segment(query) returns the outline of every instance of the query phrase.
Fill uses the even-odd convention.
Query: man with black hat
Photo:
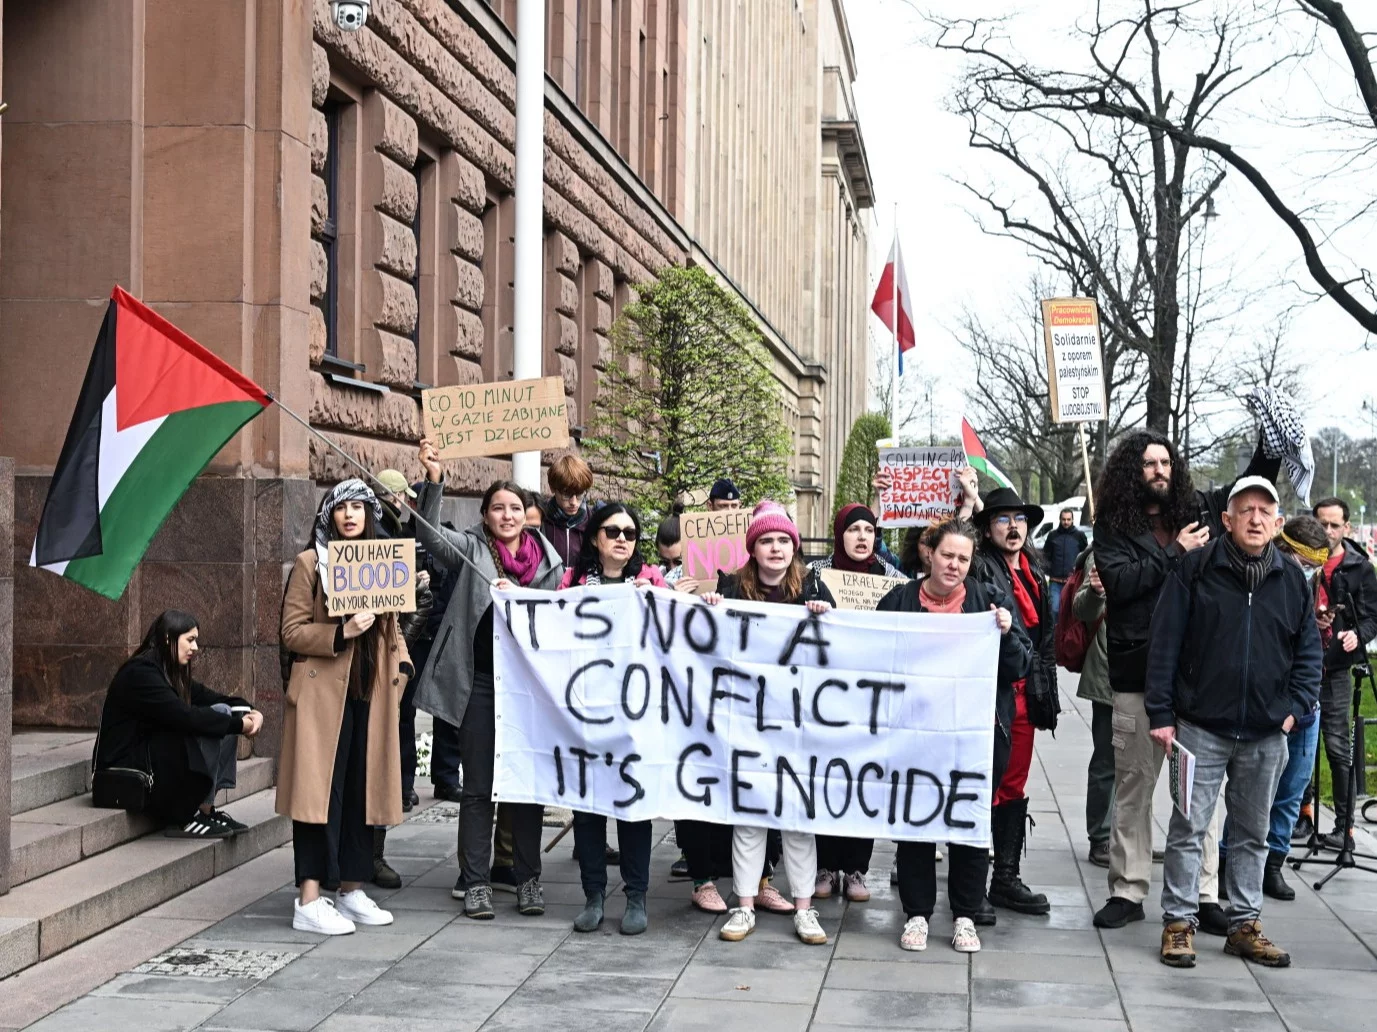
[[[720,511],[737,510],[742,507],[740,492],[732,480],[725,476],[716,480],[710,490],[706,507],[707,511]]]
[[[1013,601],[1009,608],[1034,645],[1034,655],[1028,678],[1015,684],[1015,717],[1010,731],[1011,747],[1009,763],[993,797],[991,820],[994,853],[989,902],[1017,912],[1040,915],[1051,911],[1046,895],[1032,891],[1020,878],[1020,862],[1029,817],[1025,787],[1031,767],[1035,728],[1054,730],[1059,709],[1054,646],[1054,622],[1050,607],[1050,593],[1029,533],[1044,517],[1040,506],[1025,504],[1012,488],[998,488],[985,497],[983,508],[973,519],[982,532],[981,561],[976,575]]]

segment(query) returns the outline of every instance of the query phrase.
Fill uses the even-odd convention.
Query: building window
[[[327,281],[322,305],[326,329],[326,354],[337,357],[339,352],[338,301],[339,262],[338,245],[340,138],[340,103],[329,103],[324,111],[327,127],[327,147],[324,174],[327,196],[327,213],[319,235],[326,257]]]
[[[432,287],[436,271],[433,266],[435,203],[435,163],[433,158],[423,150],[418,152],[413,170],[418,200],[412,225],[416,248],[416,259],[411,280],[417,303],[417,318],[414,324],[411,337],[416,349],[417,381],[429,385],[426,349],[422,347],[423,337],[434,332],[433,320],[428,318],[433,306]]]
[[[587,9],[588,0],[576,0],[576,16],[575,76],[574,93],[575,101],[586,113],[589,109],[588,85],[587,81],[589,62],[589,17]]]

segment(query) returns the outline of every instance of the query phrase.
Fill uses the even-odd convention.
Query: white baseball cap
[[[1259,476],[1248,476],[1238,479],[1230,490],[1227,501],[1231,502],[1234,497],[1248,490],[1259,490],[1268,495],[1274,503],[1279,503],[1279,495],[1274,485],[1267,478]]]

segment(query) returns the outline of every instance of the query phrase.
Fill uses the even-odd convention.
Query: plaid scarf
[[[1243,581],[1250,593],[1256,591],[1271,568],[1272,564],[1274,546],[1270,541],[1257,557],[1246,553],[1235,544],[1231,536],[1226,535],[1222,540],[1226,555],[1230,565]]]
[[[348,501],[360,501],[371,506],[376,524],[380,526],[383,518],[382,507],[375,494],[361,479],[351,478],[336,485],[323,499],[316,518],[313,542],[317,557],[317,568],[320,585],[328,584],[328,543],[332,536],[333,528],[332,522],[334,508]]]
[[[1297,416],[1291,400],[1270,387],[1256,386],[1245,397],[1246,406],[1260,422],[1265,456],[1272,459],[1279,458],[1298,496],[1307,508],[1310,504],[1310,492],[1314,476],[1315,466],[1310,440],[1303,425]]]

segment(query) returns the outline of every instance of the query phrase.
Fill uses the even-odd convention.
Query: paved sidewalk
[[[146,970],[122,974],[29,1027],[45,1031],[202,1029],[440,1032],[444,1030],[707,1030],[711,1032],[866,1029],[1171,1030],[1377,1030],[1377,876],[1345,871],[1318,895],[1288,871],[1299,895],[1295,903],[1266,905],[1265,927],[1295,958],[1289,971],[1262,970],[1222,954],[1222,940],[1199,937],[1200,965],[1193,971],[1170,971],[1157,961],[1160,913],[1154,884],[1146,921],[1119,931],[1097,932],[1090,917],[1105,895],[1105,872],[1084,862],[1084,767],[1089,751],[1088,704],[1070,698],[1057,738],[1039,734],[1038,760],[1028,788],[1037,821],[1024,867],[1025,880],[1053,899],[1052,915],[1036,919],[1000,912],[998,928],[981,930],[985,950],[968,958],[949,950],[950,921],[940,900],[927,953],[907,954],[896,947],[903,917],[888,881],[893,845],[877,844],[869,903],[819,902],[829,945],[809,948],[795,941],[789,919],[763,914],[752,938],[734,945],[717,939],[718,921],[689,907],[687,885],[666,883],[668,867],[677,854],[669,825],[657,826],[648,934],[634,941],[617,935],[621,893],[611,896],[608,920],[598,934],[575,935],[570,925],[582,899],[568,837],[546,858],[546,916],[520,918],[511,895],[498,894],[499,916],[492,922],[467,921],[453,900],[455,826],[424,813],[389,835],[389,857],[406,878],[403,889],[380,897],[398,918],[393,926],[326,941],[290,929],[291,885],[260,885],[261,899],[187,940]],[[1159,793],[1158,822],[1170,804]]]

